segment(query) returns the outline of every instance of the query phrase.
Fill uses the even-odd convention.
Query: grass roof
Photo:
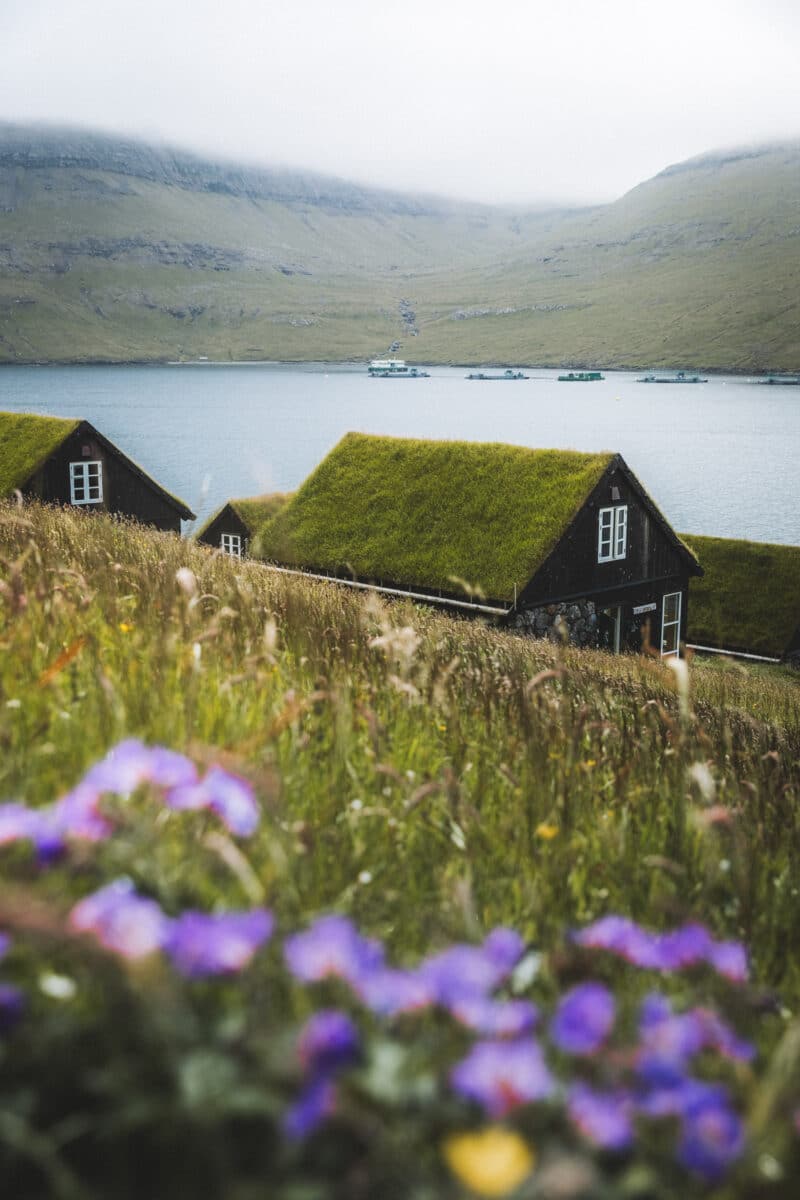
[[[779,657],[786,651],[800,628],[800,546],[781,545],[683,534],[696,552],[705,571],[704,577],[691,579],[688,612],[688,640],[696,644],[735,649]]]
[[[23,413],[0,412],[0,495],[4,496],[23,486],[81,423],[79,419],[66,419]]]
[[[489,600],[512,601],[556,544],[614,457],[611,453],[592,454],[555,450],[535,450],[501,444],[390,438],[351,433],[346,435],[261,533],[261,556],[284,564],[459,594],[462,580],[480,589]]]
[[[273,492],[257,497],[229,500],[231,506],[251,533],[253,534],[280,511],[291,497],[292,493]]]
[[[196,532],[195,537],[200,538],[229,506],[243,523],[252,536],[268,522],[286,504],[292,493],[273,492],[254,497],[228,500],[213,513]]]

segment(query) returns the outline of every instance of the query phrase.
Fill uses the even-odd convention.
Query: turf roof
[[[79,419],[66,419],[23,413],[0,412],[0,495],[7,495],[16,489],[24,486],[27,482],[81,423]]]
[[[704,577],[691,579],[688,612],[688,640],[695,644],[734,649],[778,657],[784,654],[800,629],[800,546],[781,545],[685,534],[683,536],[695,550],[705,571]]]
[[[463,579],[490,599],[511,602],[557,543],[613,459],[611,453],[593,454],[556,450],[534,450],[502,444],[389,438],[352,433],[346,435],[261,533],[261,556],[283,564],[355,576],[362,579],[433,589],[458,596]]]
[[[228,506],[230,507],[246,527],[252,536],[261,528],[286,504],[292,493],[275,492],[254,497],[238,499],[231,499],[217,509],[204,523],[194,536],[201,538]]]

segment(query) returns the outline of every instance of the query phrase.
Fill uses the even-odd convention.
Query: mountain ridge
[[[582,366],[683,367],[751,372],[800,369],[800,141],[720,151],[668,167],[610,204],[578,209],[515,209],[391,192],[309,173],[238,165],[123,138],[39,127],[0,125],[0,362],[161,361],[188,358],[318,360],[364,359],[384,353],[393,344],[414,361]]]
[[[361,210],[382,209],[392,212],[446,212],[456,208],[482,213],[491,211],[493,206],[448,196],[380,187],[352,182],[339,176],[281,166],[262,165],[221,157],[214,159],[168,143],[151,143],[136,137],[120,137],[77,127],[42,124],[26,125],[0,121],[0,167],[34,170],[61,168],[106,171],[196,191],[219,192],[249,198],[312,202],[337,208],[349,204]],[[548,211],[569,206],[513,206],[512,211]]]

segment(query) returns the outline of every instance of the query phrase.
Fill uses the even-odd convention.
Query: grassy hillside
[[[800,922],[796,877],[800,866],[800,690],[791,672],[690,667],[687,693],[663,662],[561,650],[425,611],[273,574],[262,568],[98,515],[0,505],[0,740],[0,796],[41,807],[72,786],[113,744],[131,735],[240,772],[256,789],[261,824],[250,838],[227,836],[211,813],[167,810],[146,786],[107,804],[117,832],[106,842],[75,842],[64,858],[45,868],[22,845],[0,846],[0,925],[15,936],[2,978],[29,991],[29,1011],[6,1045],[0,1089],[0,1164],[19,1196],[220,1198],[276,1197],[363,1200],[463,1200],[477,1174],[453,1150],[451,1174],[440,1149],[446,1134],[481,1128],[477,1110],[447,1094],[445,1063],[466,1050],[465,1038],[438,1013],[387,1024],[363,1014],[338,981],[305,990],[290,980],[273,945],[237,980],[183,980],[159,961],[120,959],[64,927],[69,904],[119,875],[173,916],[190,905],[212,910],[266,902],[274,912],[280,940],[325,909],[352,915],[403,964],[454,939],[475,942],[494,925],[514,925],[543,958],[527,960],[533,976],[515,986],[546,1009],[588,969],[564,931],[613,911],[660,930],[689,919],[706,922],[718,939],[743,939],[751,947],[753,984],[735,992],[701,969],[672,978],[599,959],[593,967],[627,1006],[657,986],[679,1003],[720,1004],[758,1045],[757,1064],[734,1063],[736,1106],[750,1111],[748,1151],[721,1196],[789,1198],[800,1168],[789,1118],[798,1105],[800,964],[788,951]],[[603,1154],[565,1130],[556,1102],[520,1109],[505,1126],[537,1144],[542,1170],[520,1195],[560,1195],[546,1170],[570,1171],[574,1196],[708,1196],[707,1185],[672,1162],[668,1127],[643,1136],[631,1153]],[[331,1136],[294,1149],[278,1142],[279,1119],[299,1078],[291,1049],[295,1028],[318,1005],[351,1010],[371,1048],[366,1064],[347,1081]],[[617,1053],[586,1061],[589,1073],[620,1070]]]
[[[693,643],[752,652],[781,658],[787,652],[800,650],[800,547],[691,535],[683,535],[697,554],[706,575],[691,580],[690,590],[688,639]]]
[[[799,146],[794,144],[695,160],[667,170],[611,205],[574,212],[518,212],[373,191],[333,180],[203,162],[190,156],[78,133],[0,127],[0,361],[208,358],[331,360],[374,356],[398,340],[408,359],[433,362],[510,362],[799,370],[797,273],[800,263]]]

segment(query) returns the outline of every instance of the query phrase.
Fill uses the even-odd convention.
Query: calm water
[[[603,383],[558,384],[555,371],[530,370],[530,382],[467,382],[465,369],[433,368],[428,380],[375,380],[367,377],[363,366],[206,365],[119,367],[0,367],[0,409],[85,417],[203,517],[228,498],[295,488],[346,431],[441,438],[506,441],[526,446],[620,451],[677,530],[800,544],[800,388],[762,388],[732,377],[712,376],[706,385],[638,385],[635,373],[608,373]]]

